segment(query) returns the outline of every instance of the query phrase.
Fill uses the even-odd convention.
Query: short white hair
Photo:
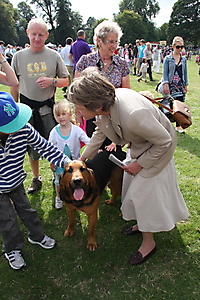
[[[30,20],[27,27],[27,30],[29,30],[32,24],[37,24],[42,25],[45,29],[47,33],[48,31],[48,27],[46,23],[45,23],[43,19],[39,18],[34,18]]]
[[[120,39],[123,34],[121,29],[117,23],[109,20],[104,20],[104,21],[97,25],[97,26],[94,31],[94,33],[93,40],[96,47],[98,47],[97,42],[97,38],[100,38],[104,42],[107,37],[107,35],[111,32],[116,34],[118,38],[118,41],[120,41]]]

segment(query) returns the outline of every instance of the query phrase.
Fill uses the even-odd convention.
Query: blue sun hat
[[[16,103],[13,98],[9,93],[4,92],[0,92],[0,132],[10,134],[8,133],[13,133],[21,129],[29,120],[32,114],[32,111],[29,106],[26,105],[21,103]]]

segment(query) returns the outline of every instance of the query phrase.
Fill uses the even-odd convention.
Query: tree
[[[41,13],[41,17],[46,20],[45,21],[51,25],[51,28],[54,32],[55,28],[54,20],[56,12],[57,2],[56,0],[31,0],[30,2],[31,4],[35,4],[37,9],[40,10],[37,12]]]
[[[0,24],[1,40],[3,40],[6,44],[8,43],[13,44],[15,45],[18,40],[18,37],[15,26],[15,21],[14,17],[15,13],[16,10],[14,9],[12,4],[7,0],[0,0]]]
[[[20,17],[21,18],[25,19],[27,22],[28,23],[34,16],[35,18],[35,14],[29,5],[25,2],[19,2],[17,6]]]
[[[163,23],[159,29],[158,27],[158,35],[160,42],[161,40],[163,41],[167,41],[167,44],[169,44],[168,39],[168,31],[169,23],[164,23],[164,25]]]
[[[193,43],[194,47],[195,46],[200,42],[200,1],[198,0],[179,0],[174,4],[172,13],[170,17],[168,33],[169,38],[170,42],[173,38],[173,37],[177,35],[181,35],[187,43]]]
[[[83,21],[81,15],[77,12],[73,12],[71,9],[71,3],[67,0],[57,0],[57,5],[56,14],[55,18],[57,27],[56,26],[55,35],[55,41],[56,43],[60,43],[64,45],[65,43],[66,38],[70,36],[71,37],[75,40],[77,29],[78,31],[79,26],[81,26]]]
[[[125,10],[136,12],[140,15],[141,15],[143,20],[145,21],[150,20],[153,18],[155,18],[158,13],[160,9],[158,2],[155,0],[122,0],[119,5],[119,9],[121,13],[122,12]]]
[[[145,39],[147,35],[147,28],[145,24],[145,22],[143,22],[142,18],[139,14],[132,11],[126,11],[126,10],[116,16],[115,20],[119,25],[121,28],[123,32],[123,35],[121,39],[121,45],[123,45],[126,43],[130,43],[135,44],[135,40],[139,38],[143,38]]]
[[[16,28],[19,39],[18,41],[18,45],[23,46],[24,46],[24,44],[29,42],[26,32],[27,25],[28,23],[35,15],[33,11],[29,5],[25,2],[19,2],[17,6],[17,15],[14,17],[16,21]]]
[[[86,35],[86,40],[89,44],[93,44],[93,41],[94,29],[97,25],[96,24],[97,20],[93,17],[89,17],[85,25],[84,24],[84,28]]]

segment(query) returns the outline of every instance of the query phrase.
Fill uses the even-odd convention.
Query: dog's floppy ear
[[[87,168],[87,171],[92,175],[94,175],[94,171],[90,168]]]

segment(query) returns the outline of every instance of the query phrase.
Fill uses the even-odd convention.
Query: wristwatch
[[[53,78],[52,82],[52,86],[56,86],[57,83],[57,79],[55,78]]]

